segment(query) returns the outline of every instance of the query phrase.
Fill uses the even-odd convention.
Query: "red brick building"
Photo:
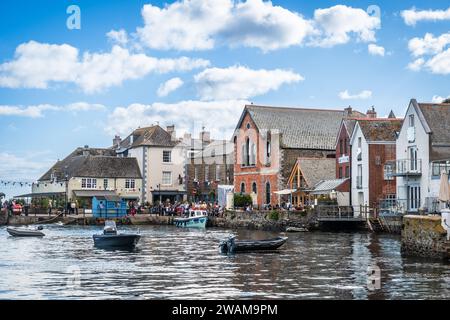
[[[403,120],[392,118],[376,118],[372,119],[362,119],[358,120],[351,138],[351,163],[352,167],[351,186],[352,205],[357,207],[362,205],[374,208],[378,207],[381,200],[390,199],[395,199],[396,193],[396,181],[392,174],[392,163],[396,158],[396,139],[401,127]]]
[[[335,143],[341,120],[347,116],[362,116],[360,112],[338,110],[274,107],[246,105],[238,122],[233,139],[235,150],[234,181],[235,191],[253,195],[255,205],[262,206],[269,203],[273,205],[279,203],[280,197],[275,192],[288,188],[288,179],[293,166],[299,157],[316,158],[335,158]]]

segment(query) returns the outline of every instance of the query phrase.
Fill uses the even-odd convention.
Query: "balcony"
[[[412,176],[421,176],[422,174],[422,159],[400,159],[402,160],[398,160],[391,162],[394,167],[392,171],[392,176],[399,176],[403,177]]]
[[[357,176],[356,179],[356,188],[358,189],[362,189],[362,176]]]

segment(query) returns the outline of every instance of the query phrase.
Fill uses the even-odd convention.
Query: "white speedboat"
[[[188,215],[189,216],[174,219],[174,224],[178,227],[186,227],[205,228],[207,223],[208,215],[206,210],[194,209],[190,209]]]
[[[20,237],[42,237],[46,235],[40,230],[44,230],[42,226],[40,226],[36,228],[29,228],[21,227],[15,228],[11,227],[7,227],[7,231],[11,236]]]

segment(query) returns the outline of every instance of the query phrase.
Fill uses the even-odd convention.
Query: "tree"
[[[441,103],[450,103],[450,97],[448,98],[447,98]]]

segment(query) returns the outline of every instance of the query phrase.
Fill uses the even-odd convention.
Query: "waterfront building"
[[[395,179],[392,175],[392,168],[391,161],[396,159],[396,139],[401,127],[403,120],[394,118],[367,118],[357,120],[350,140],[351,150],[351,200],[357,216],[359,214],[361,206],[366,206],[372,208],[377,208],[381,200],[395,199],[396,195],[396,183]]]
[[[171,201],[171,203],[185,201],[187,197],[185,179],[185,169],[186,147],[176,136],[175,126],[171,125],[164,129],[158,125],[154,125],[149,127],[139,128],[135,130],[123,140],[117,135],[113,141],[113,147],[118,157],[127,158],[136,158],[143,180],[141,195],[142,202],[152,204],[159,202]]]
[[[442,171],[450,172],[450,103],[418,103],[415,99],[411,99],[409,103],[397,141],[396,148],[397,157],[394,163],[394,171],[397,181],[397,203],[404,212],[417,212],[421,209],[431,212],[440,211],[440,204],[438,200],[440,177]]]
[[[233,138],[235,158],[234,169],[234,180],[235,192],[253,194],[254,204],[260,207],[267,204],[276,204],[280,202],[280,195],[276,193],[288,188],[288,180],[293,166],[299,157],[316,158],[335,158],[335,143],[341,121],[345,117],[363,116],[360,112],[349,110],[337,110],[277,107],[246,105],[237,124]]]
[[[133,158],[117,158],[113,149],[91,148],[85,146],[76,149],[64,159],[55,163],[51,168],[32,185],[32,193],[27,195],[17,196],[22,197],[40,198],[45,197],[50,198],[61,197],[66,201],[75,202],[76,199],[81,207],[90,208],[93,197],[117,197],[131,201],[139,201],[141,196],[142,178],[137,161]]]
[[[298,158],[293,167],[289,177],[288,182],[291,198],[291,203],[296,207],[303,207],[314,204],[314,201],[318,195],[328,194],[334,189],[338,189],[340,185],[344,183],[345,179],[339,179],[333,183],[338,184],[332,190],[323,190],[323,183],[326,181],[335,180],[335,158]],[[320,193],[317,192],[316,187],[320,187]]]
[[[203,149],[192,154],[188,159],[186,180],[187,184],[188,200],[197,202],[200,201],[217,201],[218,185],[233,185],[234,155],[234,147],[232,142],[225,140],[208,140],[208,144],[205,145]],[[200,137],[204,139],[204,134],[200,132]]]

